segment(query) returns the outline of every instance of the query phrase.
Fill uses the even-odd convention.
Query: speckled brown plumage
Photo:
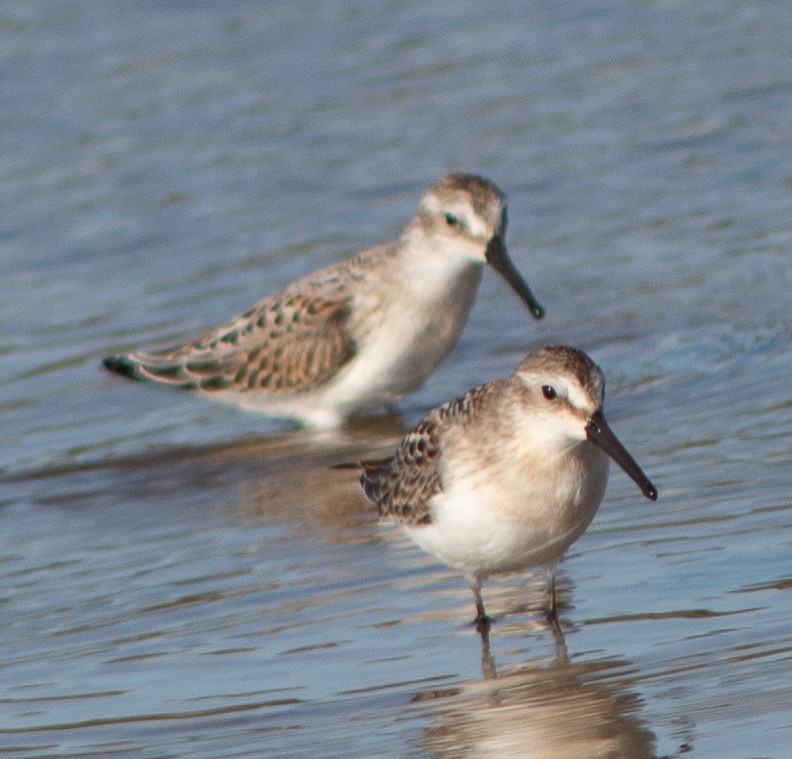
[[[294,393],[322,384],[333,376],[355,355],[355,345],[346,328],[349,312],[348,302],[300,294],[284,294],[283,296],[265,299],[227,326],[206,334],[188,346],[156,352],[136,354],[134,364],[126,373],[114,365],[108,368],[136,379],[155,381],[185,389],[200,389],[208,392],[225,390],[231,387],[238,391],[266,391],[270,393]],[[125,357],[110,357],[116,361]]]
[[[492,392],[492,385],[482,385],[439,407],[428,414],[405,436],[394,456],[383,460],[360,462],[363,469],[360,479],[365,495],[378,509],[381,516],[388,516],[406,524],[415,525],[431,523],[429,500],[443,489],[440,461],[443,429],[450,424],[464,424],[473,419],[488,393]]]

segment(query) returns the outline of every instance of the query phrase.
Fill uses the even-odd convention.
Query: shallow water
[[[789,491],[792,186],[792,20],[784,3],[596,3],[564,6],[499,3],[4,3],[0,13],[0,166],[2,315],[0,413],[6,433],[0,441],[0,753],[17,756],[285,756],[785,757],[792,754],[791,507]],[[491,176],[510,197],[509,249],[548,313],[536,324],[496,276],[488,272],[461,342],[436,374],[394,414],[362,420],[338,434],[316,436],[202,401],[115,380],[97,367],[105,352],[180,339],[233,315],[307,270],[397,234],[425,188],[451,169]],[[480,382],[508,373],[528,350],[558,341],[584,347],[607,372],[610,423],[661,491],[652,504],[616,469],[600,514],[559,568],[564,644],[539,622],[540,586],[523,576],[487,583],[485,601],[497,619],[487,645],[469,625],[473,606],[464,582],[367,511],[348,472],[329,470],[330,463],[384,453],[425,410]]]

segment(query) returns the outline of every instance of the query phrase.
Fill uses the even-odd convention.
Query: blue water
[[[791,505],[789,492],[792,203],[792,17],[786,3],[594,2],[577,4],[410,2],[8,2],[0,8],[0,282],[0,421],[0,750],[12,756],[528,756],[785,757],[792,754]],[[180,340],[230,317],[309,270],[398,234],[428,185],[455,170],[481,172],[509,195],[509,250],[548,314],[537,324],[495,274],[488,273],[460,344],[422,389],[399,404],[398,415],[375,417],[324,440],[208,402],[117,380],[99,370],[100,356],[122,349]],[[402,432],[426,410],[482,381],[507,374],[528,351],[546,343],[570,343],[589,351],[607,374],[610,423],[661,491],[652,504],[616,469],[602,511],[559,568],[566,659],[536,613],[541,591],[520,576],[487,584],[484,598],[497,619],[487,651],[473,628],[466,584],[366,510],[348,473],[328,470],[334,461],[389,452]]]

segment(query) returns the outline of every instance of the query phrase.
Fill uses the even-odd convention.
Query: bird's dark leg
[[[559,622],[557,608],[555,573],[555,566],[549,570],[549,575],[546,598],[546,618],[553,634],[555,643],[556,653],[556,657],[558,661],[566,661],[568,657],[566,647],[565,638]]]
[[[474,620],[476,627],[479,632],[488,631],[491,624],[491,619],[487,614],[483,602],[481,591],[481,582],[480,578],[476,577],[469,580],[473,594],[477,612],[476,618]]]
[[[556,593],[555,568],[553,567],[549,572],[549,576],[546,593],[546,618],[551,625],[558,625],[557,602]]]
[[[479,626],[477,628],[481,638],[481,662],[483,679],[488,680],[497,677],[496,667],[490,651],[489,626]]]

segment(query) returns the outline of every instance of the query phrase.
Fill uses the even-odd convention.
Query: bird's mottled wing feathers
[[[383,460],[362,462],[361,484],[368,501],[377,506],[381,516],[388,516],[410,525],[430,524],[431,520],[429,501],[443,489],[441,462],[444,435],[451,426],[466,423],[480,406],[488,391],[489,385],[482,385],[432,411],[412,430],[404,438],[394,456]]]
[[[171,385],[187,390],[293,393],[322,384],[335,375],[355,354],[355,343],[348,330],[349,304],[345,299],[335,300],[313,295],[287,293],[261,301],[253,308],[226,326],[205,335],[189,345],[160,352],[130,354],[105,359],[105,365],[111,370],[129,377]]]
[[[440,444],[437,424],[428,417],[405,437],[393,458],[376,461],[362,462],[361,484],[366,496],[378,509],[381,516],[391,516],[400,521],[411,524],[430,523],[428,501],[441,490],[439,466]]]

